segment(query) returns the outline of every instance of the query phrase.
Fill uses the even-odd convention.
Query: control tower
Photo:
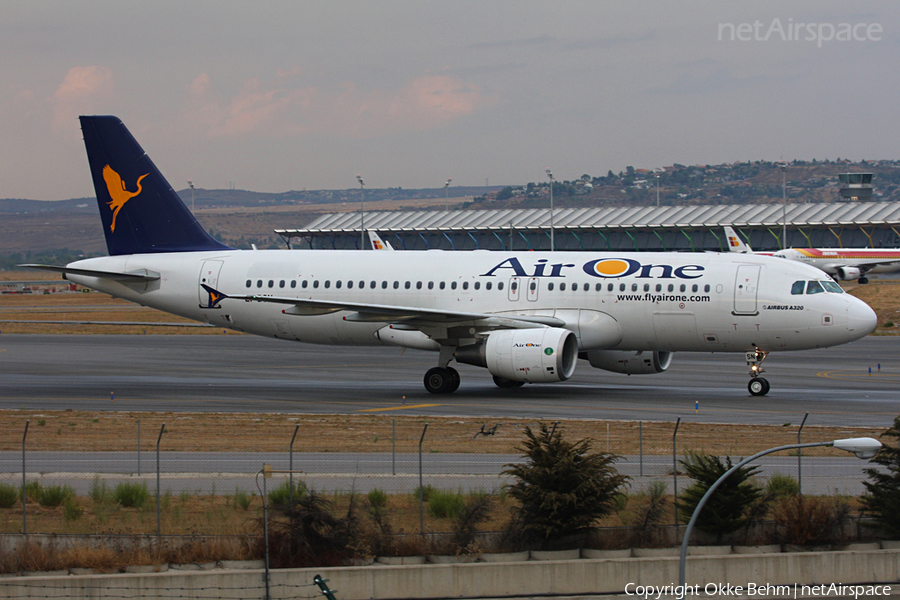
[[[873,193],[872,182],[873,173],[845,173],[839,175],[841,201],[854,202],[866,202],[871,201]]]

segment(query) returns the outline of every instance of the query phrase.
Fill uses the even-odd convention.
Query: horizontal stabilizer
[[[57,272],[62,274],[64,278],[68,274],[87,276],[118,281],[124,283],[134,283],[155,281],[160,279],[159,273],[141,269],[131,272],[111,272],[87,269],[73,268],[65,266],[44,265],[38,264],[19,264],[18,267]]]

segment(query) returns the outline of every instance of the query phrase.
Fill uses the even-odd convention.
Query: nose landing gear
[[[765,371],[760,366],[769,353],[758,348],[754,351],[745,353],[747,363],[750,369],[749,372],[751,379],[748,385],[748,390],[752,396],[764,396],[770,391],[770,385],[766,378],[758,376]]]

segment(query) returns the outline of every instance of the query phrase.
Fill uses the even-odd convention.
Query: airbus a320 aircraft
[[[900,271],[900,249],[854,249],[832,248],[792,248],[771,252],[753,252],[749,245],[742,241],[733,228],[726,226],[724,230],[729,243],[729,252],[769,255],[805,263],[813,266],[832,276],[835,280],[850,280],[857,279],[860,284],[868,283],[867,273],[891,273]]]
[[[110,256],[81,260],[65,266],[38,266],[61,272],[70,281],[141,304],[221,327],[300,342],[351,345],[393,345],[436,352],[438,364],[424,375],[425,388],[431,393],[450,393],[460,386],[460,378],[451,361],[486,367],[501,388],[569,380],[580,357],[593,367],[626,374],[653,374],[667,370],[674,351],[744,352],[751,367],[750,393],[761,396],[770,390],[759,365],[770,351],[818,348],[857,340],[875,329],[876,315],[866,304],[846,294],[820,271],[803,264],[752,255],[721,254],[594,252],[235,250],[220,243],[206,233],[118,118],[110,116],[81,117],[81,124]]]

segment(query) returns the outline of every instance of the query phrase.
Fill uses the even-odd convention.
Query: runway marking
[[[431,407],[437,407],[442,405],[440,404],[417,404],[419,405],[398,406],[394,407],[371,409],[362,409],[355,412],[378,412],[399,410],[412,409],[424,408]]]
[[[849,380],[868,380],[873,378],[888,379],[895,379],[900,378],[900,374],[894,373],[888,373],[874,372],[870,374],[864,372],[854,371],[828,371],[817,373],[818,377],[834,379]]]

